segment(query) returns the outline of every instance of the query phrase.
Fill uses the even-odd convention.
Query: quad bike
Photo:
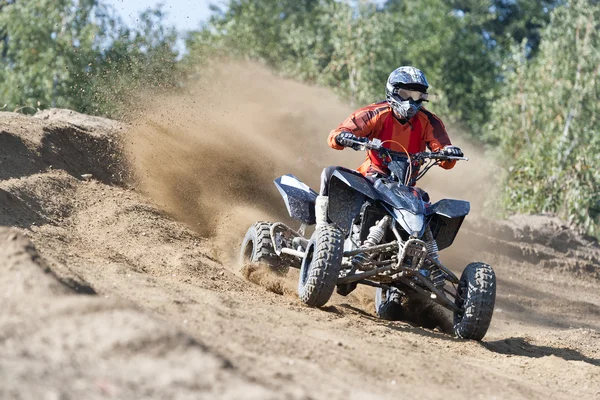
[[[298,291],[301,301],[310,306],[321,307],[327,303],[335,290],[342,295],[347,295],[360,284],[376,287],[376,313],[383,319],[402,319],[407,297],[418,297],[439,307],[438,304],[454,313],[452,331],[460,338],[481,340],[487,332],[493,313],[496,291],[496,278],[491,266],[481,262],[470,263],[463,271],[460,279],[440,261],[438,252],[452,244],[471,205],[467,201],[444,199],[433,204],[429,203],[427,194],[413,185],[432,167],[446,160],[469,160],[465,158],[429,152],[424,152],[411,155],[386,149],[380,140],[374,139],[365,143],[357,142],[361,150],[370,150],[378,154],[390,171],[389,175],[379,174],[365,178],[357,172],[337,167],[329,179],[328,201],[325,210],[319,210],[318,194],[292,175],[284,175],[274,181],[284,199],[290,216],[302,224],[296,231],[282,222],[256,222],[248,231],[242,243],[241,257],[245,262],[266,263],[276,271],[285,272],[288,267],[300,268]],[[314,232],[309,239],[306,235],[307,227],[316,224]],[[326,214],[317,224],[319,212]]]

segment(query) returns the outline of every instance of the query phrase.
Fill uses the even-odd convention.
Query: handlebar
[[[361,150],[372,150],[381,152],[387,154],[391,156],[395,155],[403,157],[407,157],[407,153],[394,151],[383,147],[383,142],[379,139],[373,139],[366,141],[352,140],[350,141],[358,145],[359,145]],[[418,153],[412,154],[410,156],[412,159],[422,161],[427,159],[439,161],[454,160],[462,160],[467,161],[470,159],[466,157],[451,156],[435,152],[422,152]]]

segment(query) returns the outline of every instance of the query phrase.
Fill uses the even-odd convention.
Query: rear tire
[[[420,305],[417,323],[427,329],[434,329],[439,328],[439,330],[447,334],[452,335],[454,332],[451,313],[444,307],[432,300],[428,299],[423,299]]]
[[[443,332],[449,334],[453,334],[453,326],[451,317],[446,309],[432,300],[425,298],[408,287],[400,289],[392,286],[388,291],[378,288],[376,292],[375,304],[377,315],[382,319],[390,321],[405,321],[427,329],[433,329],[438,328]]]
[[[476,262],[468,265],[462,273],[458,286],[455,304],[459,307],[464,309],[464,313],[454,313],[454,332],[457,337],[465,339],[480,340],[485,336],[490,325],[495,304],[496,290],[496,277],[492,268],[484,263]]]
[[[343,234],[339,229],[333,226],[326,225],[317,227],[309,243],[307,251],[301,267],[298,288],[298,293],[301,301],[310,306],[319,307],[325,305],[332,295],[338,279],[343,256]]]
[[[405,318],[402,305],[401,304],[401,292],[396,287],[391,287],[387,290],[380,288],[376,288],[375,303],[376,314],[382,319],[392,321],[398,321]]]
[[[271,223],[265,222],[257,222],[249,228],[243,240],[240,255],[240,261],[242,266],[248,262],[257,264],[262,263],[268,265],[271,270],[280,274],[285,274],[289,268],[284,264],[282,259],[276,254],[273,248],[270,232]]]

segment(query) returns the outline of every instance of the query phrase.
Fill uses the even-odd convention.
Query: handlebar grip
[[[371,141],[365,140],[350,140],[352,139],[348,140],[348,141],[357,145],[363,146],[367,149],[378,149],[381,147],[374,145]]]

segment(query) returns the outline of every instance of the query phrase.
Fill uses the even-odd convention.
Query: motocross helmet
[[[422,102],[428,99],[427,90],[429,86],[426,78],[422,71],[416,68],[409,66],[402,66],[393,71],[389,76],[386,85],[386,99],[393,111],[396,117],[401,120],[409,120],[415,115],[422,106]]]

